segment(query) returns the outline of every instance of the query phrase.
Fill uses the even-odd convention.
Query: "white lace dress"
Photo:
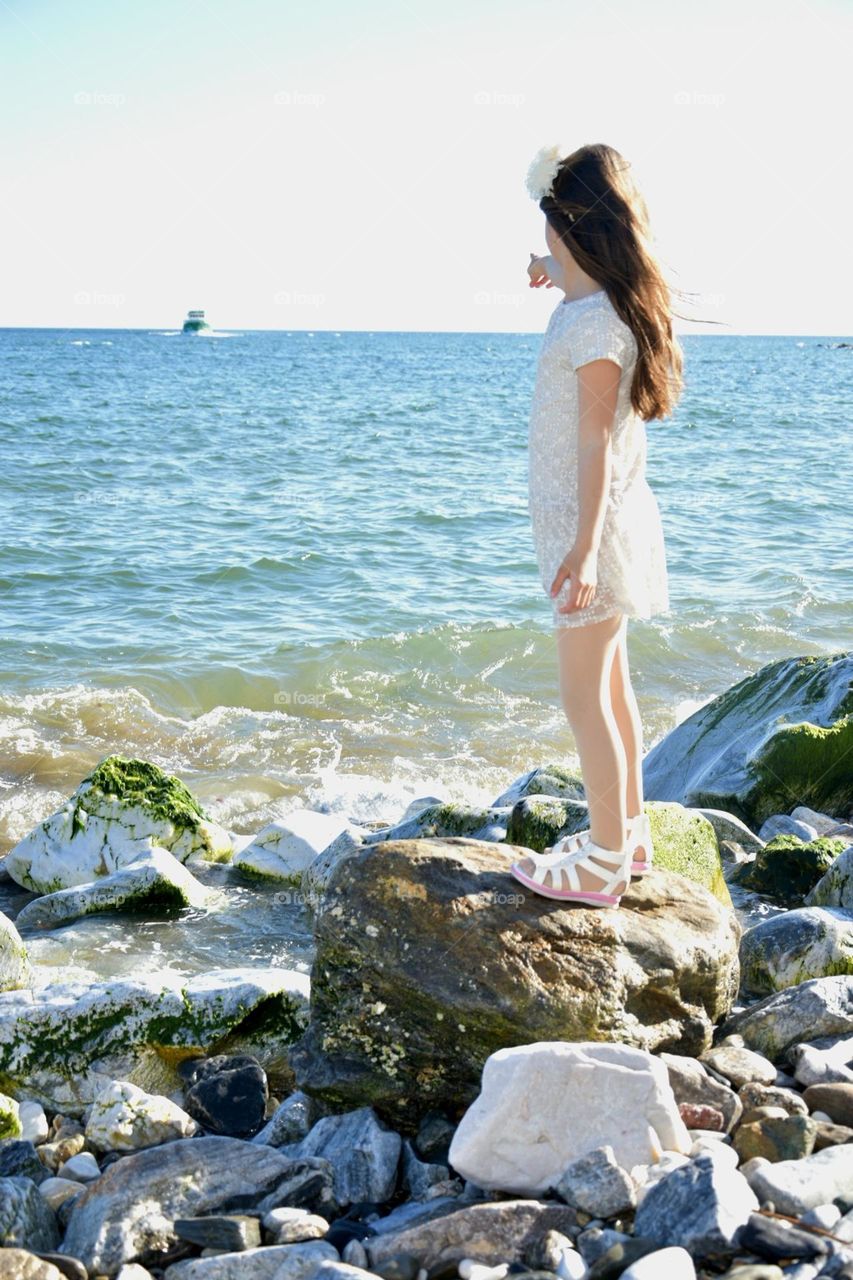
[[[557,609],[569,599],[569,579],[552,599],[554,627],[581,626],[619,613],[644,618],[669,610],[666,558],[662,525],[657,500],[645,477],[647,442],[645,424],[630,405],[630,389],[637,352],[636,341],[630,327],[621,320],[605,290],[555,306],[542,341],[529,420],[528,463],[529,512],[540,578],[546,594],[561,562],[574,543],[578,521],[578,367],[600,357],[614,360],[622,370],[612,434],[612,467],[610,488],[599,547],[597,589],[590,605],[562,615]]]

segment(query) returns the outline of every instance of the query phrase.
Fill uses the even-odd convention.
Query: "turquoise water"
[[[0,576],[0,853],[63,799],[98,759],[111,751],[142,755],[181,775],[216,820],[245,833],[301,804],[392,822],[413,797],[442,791],[461,799],[490,800],[520,772],[553,759],[574,760],[571,738],[558,703],[550,608],[537,576],[526,507],[526,426],[540,335],[250,332],[210,339],[142,331],[4,330],[0,332],[0,425],[5,475]],[[648,424],[648,476],[660,505],[667,542],[671,613],[629,623],[629,650],[649,747],[693,709],[759,666],[782,656],[827,653],[849,646],[853,580],[849,486],[853,353],[823,338],[685,337],[687,391],[671,422]]]

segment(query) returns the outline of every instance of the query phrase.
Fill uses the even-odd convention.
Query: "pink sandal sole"
[[[631,874],[639,876],[644,874],[650,870],[652,865],[651,861],[633,861],[631,867]]]
[[[621,896],[591,892],[577,892],[569,890],[558,890],[547,887],[534,881],[521,870],[519,864],[513,863],[509,869],[511,874],[520,882],[538,894],[559,901],[589,903],[593,905],[603,904],[609,906],[618,906],[621,900]]]

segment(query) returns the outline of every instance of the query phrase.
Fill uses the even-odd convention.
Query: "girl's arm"
[[[527,268],[530,279],[531,287],[538,287],[547,282],[546,288],[555,285],[560,288],[564,288],[562,269],[553,255],[537,256],[531,253],[531,260]]]

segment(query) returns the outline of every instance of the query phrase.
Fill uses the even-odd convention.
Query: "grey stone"
[[[749,1082],[741,1087],[738,1094],[744,1109],[744,1113],[759,1107],[768,1106],[781,1108],[790,1115],[807,1115],[809,1110],[802,1095],[791,1089],[772,1085],[765,1085],[755,1082]]]
[[[91,1272],[114,1272],[125,1261],[140,1260],[169,1248],[177,1241],[172,1225],[174,1218],[242,1210],[248,1202],[260,1214],[283,1203],[334,1215],[338,1211],[331,1191],[332,1169],[327,1161],[316,1158],[290,1160],[275,1149],[227,1137],[207,1136],[173,1141],[119,1159],[103,1172],[100,1179],[75,1199],[61,1251],[81,1259]]]
[[[719,1253],[732,1247],[751,1212],[760,1206],[744,1176],[707,1155],[700,1155],[688,1164],[675,1169],[652,1185],[640,1203],[634,1221],[635,1236],[647,1238],[661,1245],[680,1245],[696,1259]]]
[[[630,1175],[617,1163],[612,1146],[606,1145],[591,1151],[574,1161],[568,1166],[555,1186],[556,1193],[569,1204],[595,1217],[607,1219],[633,1208],[636,1203],[636,1189]]]
[[[347,1113],[321,1117],[291,1154],[301,1157],[321,1157],[331,1163],[334,1173],[334,1192],[340,1205],[344,1206],[362,1201],[382,1202],[390,1198],[394,1192],[402,1143],[400,1135],[381,1124],[371,1107],[363,1107]]]
[[[762,1055],[737,1044],[723,1043],[707,1051],[700,1056],[700,1061],[712,1068],[727,1079],[737,1088],[752,1082],[768,1085],[774,1082],[776,1074],[774,1065]]]
[[[840,1039],[833,1037],[825,1037],[816,1042],[799,1044],[792,1047],[788,1055],[794,1068],[794,1074],[798,1083],[805,1087],[817,1084],[840,1082],[853,1083],[853,1068],[849,1065],[853,1059],[853,1037],[847,1036]]]
[[[232,1215],[204,1215],[192,1218],[176,1218],[173,1223],[173,1229],[180,1238],[201,1247],[230,1251],[253,1249],[261,1244],[260,1225],[256,1217],[236,1214]]]
[[[306,1094],[298,1090],[290,1094],[278,1107],[261,1130],[251,1138],[251,1142],[278,1147],[288,1143],[299,1142],[307,1135],[316,1117],[316,1103]]]
[[[853,973],[853,914],[836,907],[807,906],[764,919],[743,934],[740,945],[741,983],[743,990],[762,995],[794,986],[801,982],[834,974]]]
[[[0,1178],[11,1177],[26,1177],[39,1184],[50,1176],[49,1171],[41,1161],[32,1142],[21,1139],[12,1139],[0,1142]]]
[[[320,1215],[310,1213],[303,1209],[296,1209],[282,1206],[269,1211],[263,1218],[263,1228],[266,1235],[266,1243],[275,1244],[288,1244],[323,1238],[329,1230],[329,1221]]]
[[[841,852],[804,900],[807,905],[814,905],[834,906],[840,908],[853,909],[853,843]]]
[[[797,1259],[812,1259],[826,1255],[830,1248],[827,1242],[815,1233],[795,1227],[788,1223],[754,1212],[741,1231],[738,1244],[741,1249],[773,1261]]]
[[[526,1255],[547,1230],[558,1230],[571,1238],[578,1230],[577,1214],[571,1207],[527,1199],[512,1199],[467,1206],[399,1231],[387,1232],[364,1240],[370,1270],[386,1275],[386,1262],[395,1255],[412,1255],[416,1260],[416,1265],[431,1270],[447,1266],[466,1257],[490,1265],[528,1261]]]
[[[316,1240],[300,1244],[261,1247],[177,1262],[166,1268],[164,1280],[309,1280],[324,1261],[338,1261],[338,1255],[333,1246],[323,1241]]]
[[[774,1062],[779,1062],[793,1045],[827,1036],[839,1037],[850,1035],[853,1024],[853,976],[840,975],[815,979],[766,997],[729,1018],[720,1030],[723,1035],[739,1032],[747,1045]]]
[[[425,1162],[419,1159],[408,1139],[403,1139],[401,1170],[402,1184],[413,1199],[422,1199],[433,1185],[447,1180],[451,1175],[448,1165]]]
[[[589,1226],[579,1234],[575,1243],[578,1250],[589,1267],[598,1259],[605,1254],[615,1245],[629,1241],[633,1238],[626,1233],[609,1228],[604,1228],[593,1226]]]
[[[37,1251],[52,1250],[59,1244],[59,1232],[55,1215],[40,1193],[35,1183],[27,1177],[11,1176],[0,1178],[0,1246],[22,1248]]]

